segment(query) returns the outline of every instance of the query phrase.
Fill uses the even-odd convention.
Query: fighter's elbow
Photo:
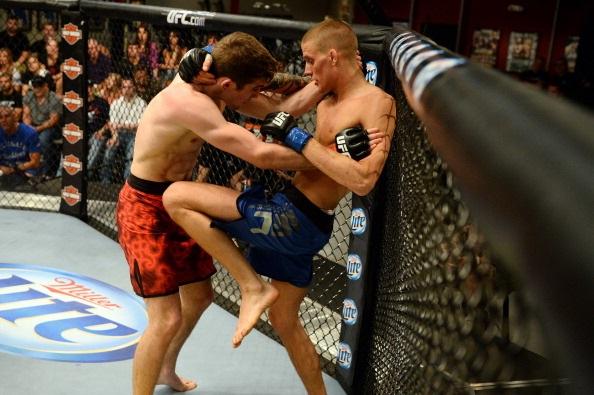
[[[354,182],[350,189],[354,193],[360,196],[366,196],[374,189],[376,181],[376,177],[363,176],[365,177],[359,177],[359,179]]]

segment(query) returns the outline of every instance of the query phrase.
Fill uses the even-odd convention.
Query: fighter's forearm
[[[299,90],[308,84],[312,79],[308,77],[295,75],[288,73],[280,72],[276,72],[273,78],[270,82],[264,89],[266,91],[287,95],[291,94]]]

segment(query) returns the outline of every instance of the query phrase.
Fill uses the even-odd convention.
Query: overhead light
[[[524,11],[524,6],[517,4],[509,4],[507,7],[507,11],[511,12],[515,12],[519,13]]]

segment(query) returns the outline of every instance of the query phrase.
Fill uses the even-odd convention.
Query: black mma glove
[[[193,48],[186,52],[182,58],[179,64],[178,68],[178,72],[181,78],[187,83],[191,83],[197,75],[202,69],[203,64],[206,56],[211,53],[202,48]],[[216,71],[214,63],[209,68],[209,73],[216,75]]]
[[[278,140],[298,152],[301,152],[309,140],[312,136],[306,131],[296,126],[295,118],[291,114],[284,112],[273,112],[266,116],[263,123],[260,128],[260,132],[265,135],[269,135]]]
[[[371,152],[368,134],[366,130],[359,126],[347,128],[338,133],[335,137],[336,149],[339,153],[358,161],[368,156]]]

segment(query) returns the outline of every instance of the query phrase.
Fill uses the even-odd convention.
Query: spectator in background
[[[48,65],[48,52],[46,47],[50,39],[55,40],[58,47],[59,45],[59,35],[58,35],[55,27],[52,22],[47,22],[47,21],[43,23],[41,33],[42,31],[43,37],[36,41],[31,44],[30,51],[38,54],[41,62]]]
[[[160,66],[164,80],[172,80],[175,76],[179,62],[188,49],[186,47],[183,42],[179,31],[173,30],[169,32],[167,46],[163,49],[162,54],[163,62]]]
[[[54,80],[49,76],[49,72],[43,63],[40,62],[38,54],[32,52],[27,60],[27,69],[22,75],[22,93],[25,97],[27,93],[30,88],[31,88],[29,83],[35,76],[39,76],[44,78],[48,82],[50,90],[55,90]]]
[[[40,166],[40,143],[38,133],[31,127],[18,121],[13,107],[0,103],[0,188],[11,188],[23,184],[36,175]]]
[[[63,61],[59,51],[59,46],[58,41],[53,38],[48,38],[46,45],[46,61],[45,65],[52,79],[56,94],[61,97],[63,93],[62,74],[61,66]]]
[[[156,42],[151,40],[151,34],[149,28],[146,24],[141,23],[137,28],[136,35],[136,43],[138,44],[140,56],[145,63],[149,65],[152,77],[158,78],[159,60],[159,47]]]
[[[18,70],[25,62],[29,55],[29,41],[27,37],[19,28],[19,18],[13,14],[9,14],[5,23],[5,29],[0,32],[0,46],[9,48],[12,52],[14,63]]]
[[[34,76],[31,81],[32,87],[23,99],[23,122],[33,127],[39,135],[42,157],[42,163],[41,174],[47,178],[53,177],[56,173],[59,163],[59,153],[53,142],[61,137],[61,132],[59,127],[59,123],[62,113],[62,104],[54,92],[50,91],[46,78],[39,76]]]
[[[99,96],[103,98],[111,105],[115,100],[121,96],[122,92],[121,88],[122,82],[122,76],[117,73],[110,73],[106,79],[102,83],[98,85]]]
[[[132,42],[127,45],[126,52],[126,57],[122,59],[119,63],[118,67],[120,72],[124,78],[132,79],[133,77],[134,70],[138,68],[145,68],[148,72],[149,68],[148,63],[142,58],[139,50],[139,46],[137,42]]]
[[[122,81],[122,95],[111,104],[109,114],[109,127],[112,134],[106,144],[106,149],[104,159],[104,165],[101,172],[101,182],[108,183],[120,182],[129,177],[136,131],[140,118],[146,107],[147,103],[136,94],[134,82],[131,78],[124,78]],[[121,168],[118,164],[124,158],[124,169],[123,174],[114,174],[114,170],[120,172]]]
[[[158,81],[151,77],[148,70],[144,67],[138,67],[134,69],[133,75],[133,79],[136,85],[136,91],[139,96],[148,103],[159,91]]]
[[[87,69],[88,77],[94,84],[98,84],[104,81],[113,70],[111,57],[107,55],[100,50],[100,45],[96,39],[90,38],[88,41],[88,54]]]
[[[17,91],[10,75],[6,73],[0,73],[0,106],[7,106],[13,108],[15,117],[18,122],[20,122],[22,117],[22,95]]]
[[[107,123],[109,119],[109,103],[103,98],[98,96],[94,85],[89,80],[88,87],[88,116],[87,131],[89,135],[88,142],[89,146],[87,166],[90,181],[99,179],[99,172],[102,165],[105,145],[109,135],[109,130]]]
[[[15,85],[15,89],[20,92],[22,83],[21,78],[21,74],[19,70],[16,66],[13,61],[12,51],[6,47],[0,47],[0,73],[11,75],[12,81]],[[0,41],[0,46],[3,45]]]

